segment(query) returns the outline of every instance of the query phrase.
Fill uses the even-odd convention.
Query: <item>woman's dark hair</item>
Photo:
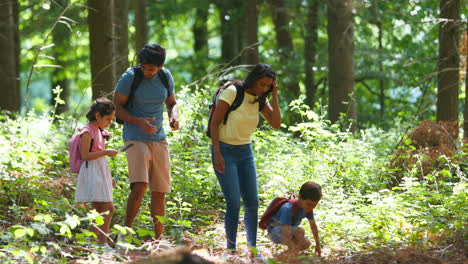
[[[301,188],[299,192],[300,198],[304,200],[310,200],[315,202],[320,200],[322,196],[322,193],[320,184],[311,181],[307,181],[309,182],[304,183]]]
[[[106,98],[99,98],[95,100],[94,100],[91,106],[86,115],[86,117],[90,122],[96,120],[96,113],[100,113],[101,116],[110,115],[115,109],[113,102]]]
[[[141,64],[151,64],[155,65],[159,67],[163,65],[165,61],[166,53],[165,49],[159,45],[155,44],[147,44],[139,51],[138,56],[138,63]]]
[[[244,90],[248,89],[254,85],[256,81],[264,77],[268,77],[274,80],[276,80],[276,75],[270,65],[266,64],[257,64],[250,72],[249,74],[244,81]],[[266,103],[266,100],[268,96],[271,92],[271,88],[270,90],[261,96],[256,99],[257,102],[259,102],[259,108],[261,111]]]

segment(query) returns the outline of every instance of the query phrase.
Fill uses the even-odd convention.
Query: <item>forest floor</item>
[[[336,249],[331,249],[324,246],[322,250],[322,257],[315,256],[313,247],[297,255],[288,256],[281,253],[286,249],[268,241],[264,232],[260,231],[257,246],[258,250],[264,258],[264,262],[252,258],[242,238],[245,234],[242,230],[238,233],[239,244],[237,253],[229,253],[223,249],[225,241],[223,225],[220,221],[208,232],[202,232],[189,240],[185,240],[183,245],[177,245],[166,238],[157,242],[148,241],[136,250],[118,249],[98,255],[102,263],[136,263],[140,264],[161,263],[184,263],[182,262],[170,262],[185,254],[200,257],[208,262],[192,262],[196,263],[232,263],[236,264],[261,263],[272,263],[303,264],[307,263],[344,264],[468,264],[468,251],[463,249],[464,245],[456,245],[452,244],[430,249],[401,248],[397,249],[379,249],[362,252],[346,253]]]

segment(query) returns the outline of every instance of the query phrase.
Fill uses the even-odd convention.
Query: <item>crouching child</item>
[[[259,228],[267,229],[269,239],[276,244],[286,245],[288,248],[285,254],[295,254],[310,247],[311,243],[305,236],[305,230],[299,226],[303,218],[307,218],[315,241],[315,252],[317,256],[321,256],[321,248],[317,225],[314,219],[313,209],[316,207],[322,196],[321,187],[319,184],[310,181],[303,184],[299,192],[298,199],[276,198],[273,200],[263,215],[259,224]]]

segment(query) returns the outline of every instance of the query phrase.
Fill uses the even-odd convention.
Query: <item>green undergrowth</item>
[[[385,131],[375,128],[362,129],[354,134],[328,122],[297,101],[292,108],[303,122],[295,126],[273,131],[264,123],[254,135],[253,144],[257,165],[261,214],[273,197],[296,193],[304,181],[316,181],[323,186],[323,198],[315,212],[324,251],[331,255],[349,254],[364,250],[410,246],[425,248],[448,243],[459,243],[466,234],[467,210],[467,176],[466,165],[459,162],[467,159],[461,151],[461,159],[441,158],[440,166],[421,178],[418,168],[408,168],[399,186],[391,187],[391,172],[387,165],[402,134],[400,127]],[[0,211],[5,213],[0,214],[0,262],[64,263],[73,259],[90,258],[88,247],[93,244],[93,235],[89,230],[90,225],[101,223],[102,217],[73,201],[76,176],[68,171],[68,141],[76,128],[84,122],[67,116],[53,120],[48,113],[32,114],[24,117],[0,116]],[[198,245],[216,247],[210,232],[204,237],[202,232],[209,231],[215,222],[222,220],[224,204],[222,195],[211,165],[209,140],[204,134],[209,102],[208,91],[192,92],[185,88],[179,94],[181,113],[181,130],[168,133],[172,165],[172,191],[167,198],[167,215],[161,219],[166,225],[166,233],[177,244],[196,237]],[[109,160],[113,176],[118,183],[114,191],[115,212],[112,232],[129,234],[126,247],[137,248],[153,234],[147,196],[132,230],[123,228],[126,201],[129,190],[125,156],[120,154]],[[122,145],[120,127],[114,124],[109,128],[113,136],[106,147],[116,148]],[[224,240],[223,234],[219,234],[218,240]]]

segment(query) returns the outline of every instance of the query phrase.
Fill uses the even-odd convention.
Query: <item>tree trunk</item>
[[[0,110],[8,110],[14,112],[19,112],[21,107],[21,103],[19,79],[19,58],[18,54],[19,50],[18,8],[18,2],[14,0],[5,0],[0,5],[0,32],[2,32],[0,36],[0,80],[2,80],[1,91],[2,96],[0,98]]]
[[[439,49],[438,72],[438,83],[437,106],[437,121],[451,121],[458,120],[458,116],[459,112],[458,108],[459,78],[459,56],[458,52],[459,34],[458,23],[460,8],[460,0],[440,0],[440,18],[448,20],[441,22],[439,30]]]
[[[466,142],[468,148],[468,22],[467,24],[465,37],[466,35],[465,44],[465,52],[466,50],[465,59],[465,100],[464,119],[464,127],[463,125],[464,131],[464,138]]]
[[[113,50],[112,27],[112,18],[113,0],[101,0],[97,1],[93,0],[88,0],[88,22],[90,42],[90,54],[92,83],[92,98],[95,99],[103,96],[108,97],[113,93],[115,81],[114,74],[115,72],[114,67],[115,67],[112,55]]]
[[[319,0],[308,0],[306,10],[307,18],[305,26],[305,35],[304,39],[305,45],[304,53],[305,61],[305,70],[306,104],[313,110],[315,99],[316,89],[314,77],[315,73],[313,68],[316,63],[318,35],[318,26]]]
[[[201,78],[206,74],[206,64],[208,56],[208,29],[207,25],[208,13],[208,5],[196,8],[196,14],[195,19],[192,30],[193,30],[194,46],[194,56],[192,78],[194,80]]]
[[[114,56],[115,66],[115,76],[118,78],[129,67],[128,54],[129,56],[128,41],[128,0],[114,0],[114,24],[114,50],[115,58]]]
[[[240,22],[239,7],[241,5],[240,1],[236,0],[221,0],[217,1],[217,5],[220,12],[221,36],[222,40],[222,45],[221,58],[222,62],[228,65],[238,65],[241,61],[239,57],[240,49],[240,40],[241,36],[239,31],[240,25],[239,27]]]
[[[136,44],[135,51],[136,49],[137,54],[139,50],[143,48],[146,43],[147,45],[148,37],[148,27],[146,13],[146,7],[147,5],[146,0],[134,0],[135,21],[135,25],[136,33],[135,31]]]
[[[250,65],[255,65],[259,63],[258,44],[258,13],[257,0],[247,0],[246,9],[246,23],[245,21],[246,27],[247,43],[247,49],[244,55],[246,63]]]
[[[52,92],[58,85],[62,90],[60,97],[61,99],[65,100],[66,104],[58,104],[55,113],[58,115],[63,113],[69,110],[69,105],[68,101],[70,94],[70,80],[68,77],[68,61],[65,57],[70,48],[70,41],[71,33],[69,29],[66,25],[62,23],[58,23],[54,29],[52,35],[54,46],[52,51],[54,55],[55,60],[55,64],[61,66],[61,68],[54,68],[51,78],[52,80],[51,94],[51,98],[50,102],[51,106],[56,106],[56,101],[55,99],[57,95]],[[69,4],[69,0],[58,0],[53,5],[53,9],[58,10],[53,14],[60,14],[63,10]]]
[[[327,29],[328,33],[328,44],[329,72],[328,76],[329,84],[329,107],[328,111],[329,117],[332,122],[337,122],[342,113],[346,114],[347,120],[356,120],[355,100],[353,99],[354,87],[354,49],[353,38],[354,28],[352,12],[352,0],[328,0],[328,25]]]
[[[286,97],[288,103],[293,99],[297,98],[300,94],[299,85],[297,81],[299,75],[296,68],[290,66],[295,65],[294,60],[294,49],[291,35],[288,30],[290,21],[290,19],[287,8],[284,0],[269,0],[270,8],[271,6],[272,17],[275,29],[279,55],[281,64],[288,68],[287,70],[289,77],[285,78],[284,79],[287,88]]]

